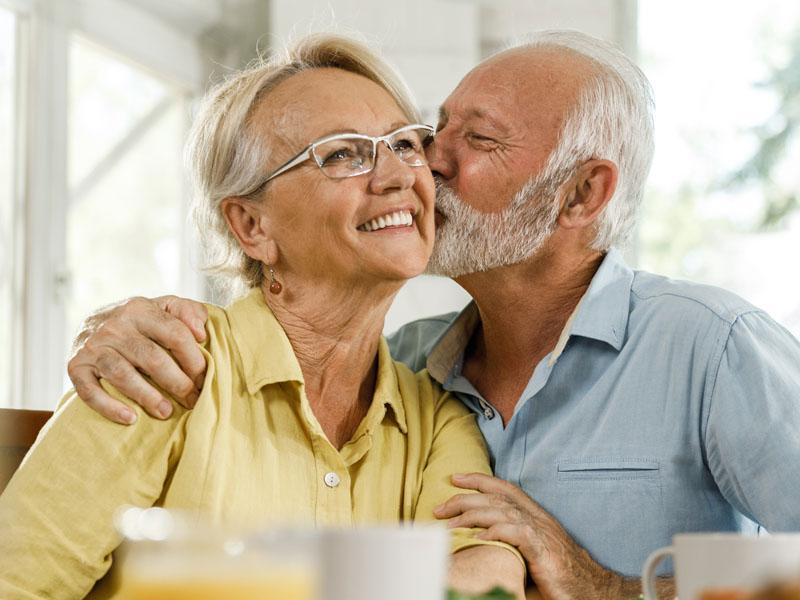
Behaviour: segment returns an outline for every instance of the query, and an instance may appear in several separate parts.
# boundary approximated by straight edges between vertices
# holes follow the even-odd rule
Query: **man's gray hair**
[[[572,174],[579,165],[590,159],[607,159],[618,165],[619,175],[615,193],[598,219],[596,236],[592,244],[593,249],[604,251],[613,246],[623,246],[630,240],[654,152],[653,95],[649,81],[636,64],[614,45],[577,31],[537,31],[514,44],[514,48],[564,49],[574,52],[591,61],[595,67],[594,77],[582,88],[577,102],[564,123],[557,146],[549,156],[548,167],[552,171]]]

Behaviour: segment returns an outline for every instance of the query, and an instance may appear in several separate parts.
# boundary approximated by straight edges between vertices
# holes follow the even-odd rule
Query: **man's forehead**
[[[491,122],[501,123],[516,118],[521,108],[527,111],[532,107],[542,110],[552,108],[559,112],[576,99],[579,90],[594,73],[595,67],[590,59],[567,49],[542,47],[513,49],[486,60],[466,75],[454,91],[445,101],[440,109],[440,119],[445,121],[457,112],[460,118],[476,117]]]

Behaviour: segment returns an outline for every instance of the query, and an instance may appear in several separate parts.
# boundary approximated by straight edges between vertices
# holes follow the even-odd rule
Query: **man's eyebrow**
[[[442,124],[447,122],[448,118],[448,113],[446,109],[442,106],[440,106],[438,110],[438,124]]]
[[[468,117],[474,117],[487,122],[493,128],[503,133],[507,133],[509,129],[507,125],[505,124],[492,113],[479,108],[475,108],[467,112]]]
[[[508,133],[509,127],[499,120],[496,116],[489,112],[479,108],[475,108],[466,112],[466,119],[475,118],[488,122],[487,123],[492,127],[502,133]],[[448,112],[444,107],[440,107],[438,113],[438,124],[440,127],[448,122],[449,116]]]

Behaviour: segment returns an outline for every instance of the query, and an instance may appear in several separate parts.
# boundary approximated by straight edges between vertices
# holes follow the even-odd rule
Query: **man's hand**
[[[482,527],[487,529],[478,536],[488,540],[499,540],[517,547],[527,563],[530,576],[544,600],[562,600],[625,599],[638,596],[641,590],[639,580],[626,578],[599,565],[586,550],[579,546],[555,519],[519,488],[503,480],[478,473],[452,476],[453,484],[463,489],[478,490],[480,494],[457,494],[433,511],[438,519],[448,519],[448,527]],[[674,596],[672,580],[659,582],[659,590],[673,595],[659,595],[665,598]]]
[[[73,345],[73,354],[68,364],[68,374],[78,394],[88,405],[106,418],[122,424],[132,424],[136,419],[136,414],[123,404],[111,398],[100,386],[99,379],[104,378],[127,396],[139,404],[151,415],[158,418],[166,418],[172,413],[172,405],[140,373],[146,374],[159,386],[188,408],[193,408],[202,386],[206,365],[205,359],[196,343],[205,340],[205,323],[208,317],[206,309],[201,303],[172,296],[165,296],[156,299],[135,298],[101,309],[86,320]]]

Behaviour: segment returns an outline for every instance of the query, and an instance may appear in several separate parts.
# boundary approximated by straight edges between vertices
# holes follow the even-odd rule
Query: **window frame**
[[[66,359],[62,342],[67,334],[63,299],[70,283],[66,262],[66,221],[69,195],[67,165],[68,68],[70,36],[77,33],[152,72],[181,92],[183,102],[189,102],[202,91],[207,76],[201,56],[201,45],[196,35],[180,31],[139,7],[117,0],[0,0],[0,6],[15,12],[17,33],[14,154],[16,158],[14,189],[15,250],[13,280],[15,301],[13,306],[12,377],[8,398],[0,398],[0,405],[16,408],[52,408],[62,393]],[[185,268],[196,254],[186,230],[181,232],[182,261],[181,287],[189,294],[201,296],[206,289],[204,277]],[[184,184],[183,209],[188,209],[188,193]]]

